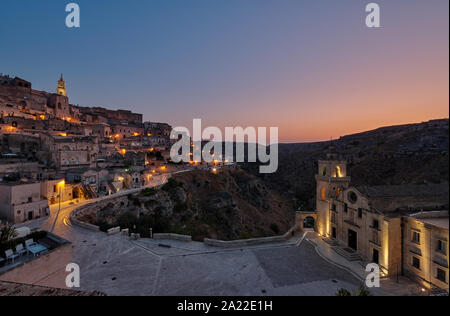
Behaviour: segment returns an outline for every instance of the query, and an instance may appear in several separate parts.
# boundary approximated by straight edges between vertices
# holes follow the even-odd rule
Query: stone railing
[[[169,233],[156,233],[152,235],[154,239],[159,239],[176,240],[181,241],[190,242],[192,241],[192,237],[188,235],[184,235]]]
[[[100,231],[100,227],[80,220],[81,217],[92,214],[96,212],[103,207],[114,201],[119,204],[121,200],[125,201],[127,197],[121,196],[116,196],[110,199],[105,199],[92,203],[87,204],[80,207],[74,210],[70,215],[70,220],[72,224],[91,230],[96,231]]]
[[[163,174],[154,177],[154,181],[151,185],[140,188],[133,189],[120,191],[120,192],[112,195],[100,198],[98,201],[86,204],[74,210],[70,215],[70,221],[75,225],[91,230],[96,231],[100,231],[100,228],[98,226],[79,220],[80,217],[87,214],[91,214],[101,208],[105,206],[115,200],[119,201],[130,194],[136,193],[146,188],[153,187],[160,187],[166,183],[171,176],[171,174]]]
[[[77,209],[70,214],[70,222],[75,225],[79,226],[86,229],[99,232],[100,230],[99,226],[94,225],[77,219],[76,217],[82,214],[84,210],[83,207],[79,207],[81,208]]]
[[[278,242],[283,242],[287,240],[292,237],[294,233],[298,230],[296,226],[293,226],[289,231],[284,234],[280,236],[265,237],[259,238],[246,239],[229,241],[218,240],[205,238],[204,243],[211,246],[228,248],[235,247],[255,245]]]

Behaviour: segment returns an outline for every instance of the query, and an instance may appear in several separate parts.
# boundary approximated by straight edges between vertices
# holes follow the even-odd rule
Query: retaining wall
[[[118,204],[122,200],[127,198],[123,196],[116,197],[102,200],[82,206],[75,210],[70,214],[70,220],[72,224],[94,231],[100,231],[100,227],[83,221],[79,220],[79,218],[85,215],[92,214],[96,212],[103,207],[104,207],[113,201],[117,200]]]
[[[280,236],[265,237],[259,238],[245,239],[241,240],[227,241],[218,240],[205,238],[204,241],[205,244],[217,247],[223,247],[227,248],[232,247],[239,247],[244,246],[264,244],[268,243],[281,242],[285,241],[292,237],[294,233],[298,230],[297,226],[293,226],[289,231],[284,234]]]
[[[188,235],[184,235],[168,233],[157,233],[153,234],[153,236],[154,239],[162,239],[175,240],[188,242],[192,241],[192,237]]]

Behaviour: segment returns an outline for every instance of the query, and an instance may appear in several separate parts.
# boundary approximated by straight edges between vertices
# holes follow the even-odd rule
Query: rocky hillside
[[[449,183],[449,119],[444,119],[415,124],[385,127],[362,133],[345,136],[332,142],[336,151],[340,154],[342,159],[348,161],[348,171],[354,185],[383,185],[413,183]],[[243,166],[249,172],[260,177],[272,188],[287,192],[296,199],[297,206],[307,210],[314,209],[315,191],[315,181],[314,176],[317,172],[317,160],[324,158],[330,146],[330,142],[319,142],[315,143],[281,144],[279,148],[279,169],[275,174],[259,175],[257,166],[253,164],[247,164]]]
[[[147,189],[136,195],[130,195],[127,202],[111,203],[98,212],[94,218],[88,220],[98,225],[104,230],[116,226],[134,228],[144,236],[148,235],[149,227],[153,227],[153,232],[171,232],[192,235],[194,240],[203,240],[204,237],[227,240],[278,235],[284,233],[294,224],[295,210],[293,202],[275,191],[267,188],[261,180],[240,169],[225,169],[219,170],[216,174],[206,171],[196,171],[177,174],[165,185],[159,189]]]

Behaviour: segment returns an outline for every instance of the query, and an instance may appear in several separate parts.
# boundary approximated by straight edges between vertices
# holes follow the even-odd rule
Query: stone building
[[[4,182],[0,184],[0,217],[9,222],[16,224],[39,218],[45,217],[49,214],[48,201],[41,196],[41,187],[39,182],[25,183],[19,181],[17,182]]]
[[[126,110],[110,110],[98,107],[82,107],[70,104],[65,83],[62,74],[57,84],[56,93],[51,93],[44,91],[34,90],[31,83],[18,77],[12,78],[8,76],[0,75],[0,118],[10,116],[37,120],[42,119],[49,120],[47,119],[58,118],[73,123],[107,123],[111,125],[130,125],[138,127],[142,127],[143,115]]]
[[[172,130],[172,128],[169,124],[165,123],[153,122],[144,122],[145,134],[145,135],[150,136],[158,137],[162,137],[167,139],[170,138],[170,134]]]
[[[47,174],[46,170],[37,162],[31,162],[27,160],[23,159],[14,159],[0,158],[0,183],[4,181],[8,181],[8,179],[12,179],[19,180],[23,178],[30,179],[30,180],[39,181],[46,178]]]
[[[142,136],[144,132],[144,131],[143,127],[139,126],[130,125],[124,124],[113,124],[112,127],[113,134],[115,139],[118,140],[126,139],[131,137],[135,137]]]
[[[22,79],[17,77],[11,78],[8,76],[0,76],[0,114],[3,116],[13,114],[16,116],[31,117],[35,114],[43,115],[46,111],[48,98],[50,94],[42,91],[33,90],[31,83]]]
[[[95,160],[97,159],[99,151],[99,146],[97,137],[93,136],[80,136],[63,134],[59,136],[54,136],[47,134],[40,134],[43,149],[51,153],[51,158],[54,163],[56,168],[64,170],[77,167],[80,168],[95,166]]]
[[[421,283],[426,287],[430,284],[437,286],[448,291],[449,285],[449,248],[448,244],[449,230],[449,223],[448,212],[437,211],[435,212],[423,212],[403,217],[403,234],[404,238],[403,247],[403,270],[404,274]]]
[[[3,154],[15,154],[20,155],[24,157],[32,157],[39,151],[40,147],[39,135],[12,134],[0,134],[0,149]]]
[[[58,204],[56,203],[70,201],[73,199],[82,198],[78,193],[77,186],[69,183],[66,183],[65,179],[59,179],[55,180],[49,180],[41,181],[41,193],[43,197],[48,200],[49,205]]]
[[[137,126],[141,126],[143,121],[143,115],[141,114],[134,113],[128,110],[111,110],[99,107],[84,107],[76,106],[82,118],[84,118],[86,122],[97,123],[101,122],[105,123],[109,123],[111,125],[119,125],[125,123]]]
[[[163,123],[143,123],[143,115],[126,110],[111,110],[100,107],[86,107],[70,104],[66,84],[62,75],[59,79],[54,93],[50,92],[34,90],[30,82],[17,77],[4,76],[0,74],[0,186],[8,182],[13,192],[20,191],[19,185],[25,182],[40,181],[40,198],[50,204],[75,199],[90,198],[113,193],[126,188],[139,187],[148,183],[153,176],[147,168],[163,161],[160,151],[165,150],[170,142],[170,125]],[[42,208],[31,211],[19,209],[20,215],[15,214],[17,207],[1,211],[12,220],[22,221],[42,216]],[[58,186],[64,178],[64,187]],[[150,161],[157,158],[162,161]]]
[[[114,136],[112,130],[111,126],[109,124],[102,122],[100,123],[96,123],[88,125],[88,126],[91,130],[91,135],[96,136],[97,136],[101,139],[102,138],[111,138]]]
[[[400,274],[411,275],[420,280],[428,287],[437,287],[448,290],[448,215],[449,199],[448,184],[414,184],[379,186],[351,186],[351,178],[348,176],[346,162],[339,159],[335,153],[327,154],[327,159],[318,162],[318,173],[316,177],[316,214],[309,214],[308,219],[315,218],[313,226],[320,235],[345,253],[354,253],[353,258],[357,255],[363,260],[377,263],[384,274],[391,277]],[[439,218],[435,215],[433,220],[427,220],[438,210]],[[299,221],[304,221],[306,227],[306,218],[304,215]],[[410,214],[421,212],[419,217]],[[417,234],[422,234],[422,240]]]
[[[82,191],[84,197],[92,198],[109,192],[109,182],[110,178],[108,169],[98,168],[77,168],[68,170],[67,170],[66,174],[67,182],[73,186],[79,184]]]
[[[17,77],[13,78],[6,76],[0,76],[0,110],[3,116],[9,116],[13,115],[28,118],[36,118],[43,116],[50,116],[60,118],[72,117],[73,113],[66,94],[65,85],[62,75],[58,83],[57,93],[50,93],[43,91],[34,90],[31,83],[22,79]]]

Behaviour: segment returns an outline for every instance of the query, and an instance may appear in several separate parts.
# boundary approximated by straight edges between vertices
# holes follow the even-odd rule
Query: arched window
[[[325,187],[322,187],[320,193],[322,202],[323,201],[327,200],[326,199],[326,191]]]
[[[327,174],[327,169],[325,165],[324,167],[323,167],[321,172],[322,176],[326,176]]]
[[[340,166],[336,166],[336,177],[341,178],[343,177],[343,174]]]

